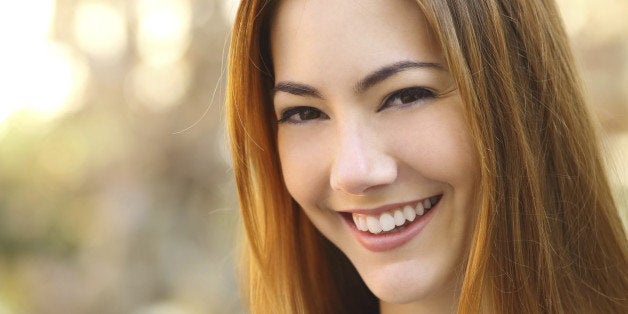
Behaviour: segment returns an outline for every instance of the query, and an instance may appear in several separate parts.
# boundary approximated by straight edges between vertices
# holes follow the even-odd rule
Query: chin
[[[375,267],[363,273],[358,269],[367,286],[376,297],[382,301],[393,304],[426,303],[431,303],[438,300],[447,299],[451,301],[452,296],[456,294],[458,278],[456,272],[446,273],[440,269],[436,269],[417,263],[407,262],[403,262],[396,265],[388,265],[381,267]],[[421,267],[424,271],[420,271]]]

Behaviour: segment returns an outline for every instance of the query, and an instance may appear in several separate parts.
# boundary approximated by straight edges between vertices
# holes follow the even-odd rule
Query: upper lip
[[[393,203],[369,209],[361,208],[348,209],[338,210],[339,212],[348,213],[358,214],[375,215],[388,211],[400,208],[402,208],[407,205],[414,207],[420,201],[436,196],[443,194],[441,193],[437,193],[430,196],[423,198],[405,202]]]

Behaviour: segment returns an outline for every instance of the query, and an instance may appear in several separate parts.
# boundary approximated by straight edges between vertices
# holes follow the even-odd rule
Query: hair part
[[[596,132],[592,125],[564,30],[554,2],[547,0],[509,1],[422,0],[418,3],[441,44],[448,68],[456,81],[466,109],[466,115],[481,168],[479,208],[461,290],[458,313],[517,313],[628,312],[628,250],[625,232],[618,216],[600,155]],[[347,258],[317,231],[286,190],[278,158],[270,92],[273,83],[268,30],[276,0],[248,1],[244,0],[238,10],[230,47],[227,93],[227,121],[234,163],[234,169],[246,239],[242,264],[245,294],[252,312],[308,313],[377,312],[377,299],[368,290]]]

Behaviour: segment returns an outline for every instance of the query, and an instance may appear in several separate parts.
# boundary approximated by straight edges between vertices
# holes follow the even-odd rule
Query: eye
[[[426,88],[418,87],[410,87],[412,88],[407,88],[394,92],[385,98],[382,104],[378,110],[379,111],[386,109],[390,107],[408,106],[413,105],[418,102],[437,97],[436,93]]]
[[[286,122],[291,123],[303,123],[311,120],[326,119],[329,117],[324,113],[318,109],[311,107],[303,106],[285,109],[281,114],[281,118],[276,123],[282,123]]]

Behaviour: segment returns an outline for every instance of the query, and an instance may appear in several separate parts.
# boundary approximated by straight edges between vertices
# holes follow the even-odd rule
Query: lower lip
[[[370,232],[358,230],[351,218],[347,219],[344,219],[360,244],[361,244],[367,249],[374,252],[381,252],[393,250],[403,245],[411,240],[420,233],[423,229],[431,220],[442,201],[442,199],[422,216],[417,216],[417,218],[408,225],[405,226],[402,230],[390,233],[371,234]]]

